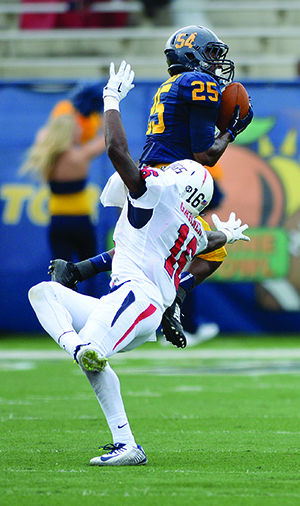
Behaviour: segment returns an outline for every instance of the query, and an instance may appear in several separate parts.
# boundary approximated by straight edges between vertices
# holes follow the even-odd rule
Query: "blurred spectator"
[[[68,4],[68,11],[60,13],[26,13],[21,15],[20,20],[20,28],[25,29],[45,29],[68,28],[76,28],[81,29],[86,28],[109,27],[121,27],[126,25],[128,20],[128,16],[126,12],[96,12],[89,9],[96,0],[75,0],[71,1],[61,0],[22,0],[22,3],[59,3]],[[99,0],[108,4],[111,0]]]
[[[56,24],[56,20],[58,15],[57,13],[25,13],[20,16],[19,24],[20,28],[25,29],[45,29],[54,28]],[[35,3],[37,4],[46,3],[48,0],[21,0],[22,3]],[[59,0],[49,0],[52,3],[58,3]]]
[[[103,102],[99,92],[99,84],[78,87],[70,97],[57,103],[51,113],[48,122],[38,132],[34,141],[20,170],[21,174],[31,173],[38,179],[47,183],[50,191],[49,204],[49,213],[50,219],[48,231],[48,235],[52,258],[60,258],[70,261],[82,260],[94,256],[98,253],[96,232],[92,218],[95,200],[91,194],[88,184],[88,176],[91,161],[105,151],[105,142],[103,133],[98,133],[102,120],[101,114]],[[87,282],[89,295],[97,295],[96,282],[92,280]]]
[[[150,18],[154,18],[158,10],[166,6],[170,3],[170,0],[141,0],[142,3],[144,7],[144,11],[146,16]]]
[[[67,114],[74,114],[81,131],[80,143],[84,143],[95,137],[99,129],[101,129],[103,125],[102,115],[103,105],[103,100],[99,92],[100,84],[96,83],[91,85],[83,84],[77,86],[70,96],[65,99],[60,101],[56,104],[51,112],[51,117],[56,117]]]
[[[143,7],[143,12],[144,16],[143,23],[150,26],[154,25],[159,26],[173,25],[173,14],[169,7],[172,2],[169,0],[139,0]]]

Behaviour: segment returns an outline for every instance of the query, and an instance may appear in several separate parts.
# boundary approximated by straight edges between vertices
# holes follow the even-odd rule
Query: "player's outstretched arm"
[[[250,241],[250,237],[242,233],[249,228],[247,224],[242,224],[241,219],[236,217],[235,213],[231,212],[228,220],[223,222],[219,218],[216,214],[212,214],[212,220],[218,232],[220,232],[225,235],[226,239],[225,243],[229,243],[231,244],[239,240]],[[215,232],[208,232],[212,236]],[[208,240],[209,243],[209,237]]]
[[[216,214],[212,214],[212,219],[217,231],[207,231],[206,233],[208,241],[207,246],[205,250],[201,251],[201,254],[205,254],[213,251],[222,247],[227,243],[233,243],[239,240],[250,241],[249,237],[242,233],[249,228],[247,224],[242,225],[241,219],[237,218],[236,217],[234,212],[231,212],[229,219],[225,222],[221,221]]]
[[[110,271],[111,269],[112,258],[114,253],[114,248],[89,259],[76,263],[70,262],[60,259],[51,260],[48,268],[48,272],[51,276],[51,280],[59,283],[74,290],[77,290],[77,283],[90,278],[101,272]]]
[[[108,155],[116,170],[131,193],[137,194],[144,190],[145,184],[139,171],[129,152],[127,137],[123,126],[119,109],[119,103],[128,93],[134,86],[133,81],[134,77],[134,73],[131,69],[130,65],[123,61],[117,73],[115,73],[114,63],[111,63],[109,80],[103,91],[104,107],[104,128],[106,147]]]

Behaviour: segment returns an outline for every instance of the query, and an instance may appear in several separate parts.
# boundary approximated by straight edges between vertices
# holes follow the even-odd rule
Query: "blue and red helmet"
[[[184,72],[192,71],[196,70],[210,74],[217,80],[221,82],[231,82],[234,75],[234,62],[226,58],[229,47],[218,38],[215,33],[207,28],[201,26],[191,25],[180,29],[171,35],[166,44],[164,52],[167,58],[168,70],[171,76]]]

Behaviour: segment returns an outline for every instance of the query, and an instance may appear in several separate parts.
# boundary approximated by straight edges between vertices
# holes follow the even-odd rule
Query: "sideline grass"
[[[269,506],[295,506],[300,504],[299,393],[299,372],[284,374],[256,374],[259,360],[249,357],[247,369],[244,361],[223,358],[204,360],[190,357],[176,359],[164,358],[165,349],[159,345],[148,345],[142,349],[161,349],[161,359],[129,359],[130,353],[111,361],[120,378],[125,404],[137,442],[143,445],[149,460],[149,466],[126,468],[96,468],[88,466],[89,459],[97,454],[97,446],[112,441],[101,411],[86,379],[71,360],[2,359],[0,351],[0,379],[1,383],[0,406],[1,441],[0,450],[0,505],[90,505],[133,506],[140,505]],[[217,339],[196,349],[198,350],[299,348],[300,340],[290,336],[287,340],[275,338],[245,339]],[[49,339],[27,338],[0,340],[0,349],[57,350],[57,346]],[[269,373],[278,363],[278,359],[260,360]],[[192,373],[200,365],[206,368],[207,374]],[[230,366],[231,374],[221,374],[225,363]],[[245,374],[253,364],[254,371],[251,375]],[[219,370],[212,375],[208,369]],[[286,358],[286,366],[292,362]]]

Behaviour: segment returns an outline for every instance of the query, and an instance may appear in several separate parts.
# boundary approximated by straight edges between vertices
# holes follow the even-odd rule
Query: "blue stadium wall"
[[[223,332],[245,332],[250,333],[271,332],[286,333],[299,332],[300,322],[300,83],[250,83],[245,84],[254,104],[255,121],[226,152],[222,159],[224,200],[218,212],[223,219],[231,209],[251,225],[251,246],[241,245],[229,247],[227,259],[212,279],[196,289],[190,306],[193,310],[190,316],[194,328],[204,320],[217,322]],[[38,128],[45,123],[53,105],[67,94],[78,83],[72,82],[0,82],[0,140],[1,160],[0,183],[0,332],[41,331],[27,299],[28,289],[37,282],[49,279],[47,271],[50,255],[47,239],[47,189],[27,178],[20,178],[18,170]],[[144,134],[151,101],[159,82],[138,82],[135,89],[121,107],[132,155],[137,161],[144,142]],[[111,234],[118,215],[116,209],[104,209],[98,204],[94,219],[97,227],[99,252],[111,246]],[[113,170],[105,153],[92,164],[90,181],[94,196],[98,194]],[[95,282],[94,289],[99,296],[107,291],[109,279],[107,274],[100,274]],[[89,290],[85,284],[79,290]]]

